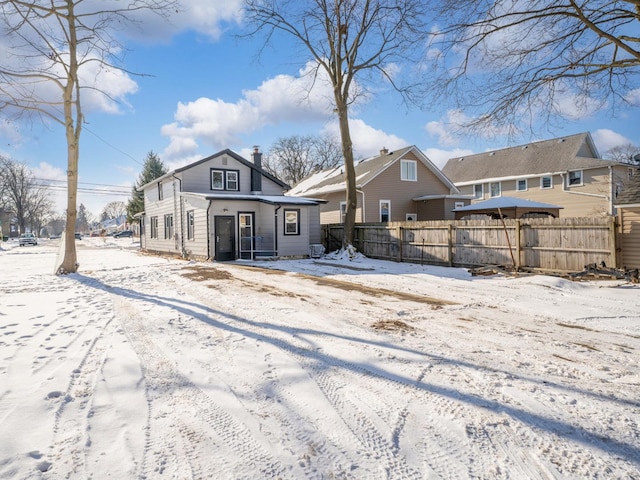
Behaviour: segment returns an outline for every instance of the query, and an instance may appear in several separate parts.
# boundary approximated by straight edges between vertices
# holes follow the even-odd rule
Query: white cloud
[[[635,106],[640,106],[640,88],[631,91],[625,96],[625,100]]]
[[[630,139],[609,129],[598,129],[592,133],[592,137],[600,154],[609,150],[617,146],[621,146],[630,144],[634,144]]]
[[[384,147],[390,150],[401,148],[410,145],[407,141],[397,136],[372,127],[366,124],[363,120],[357,119],[350,119],[349,123],[352,142],[356,159],[378,155],[380,150]],[[339,139],[340,137],[339,126],[337,122],[331,122],[325,126],[322,133],[327,134]]]
[[[191,102],[179,103],[174,118],[175,122],[162,126],[161,133],[170,138],[170,144],[163,153],[168,162],[179,161],[183,155],[193,155],[197,150],[199,140],[216,149],[228,148],[241,141],[241,136],[250,134],[268,125],[274,125],[287,122],[304,123],[327,120],[332,115],[331,89],[329,83],[322,73],[314,79],[311,73],[314,67],[312,63],[308,63],[300,72],[298,76],[280,75],[265,81],[256,89],[243,91],[243,97],[233,104],[220,99],[200,98]]]
[[[430,136],[436,137],[439,145],[446,146],[454,146],[460,143],[460,134],[464,128],[464,126],[470,122],[471,118],[469,117],[460,110],[448,110],[446,116],[438,121],[431,121],[425,125],[425,129]]]
[[[451,150],[446,150],[434,148],[428,148],[422,150],[425,155],[439,168],[442,169],[449,159],[462,157],[474,154],[472,150],[467,149],[455,148]]]

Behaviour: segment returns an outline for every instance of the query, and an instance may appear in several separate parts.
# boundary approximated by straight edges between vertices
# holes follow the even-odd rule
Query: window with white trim
[[[343,223],[344,223],[346,215],[346,209],[347,205],[346,201],[342,201],[341,203],[340,201],[340,222]]]
[[[401,181],[417,181],[417,162],[412,160],[401,160]]]
[[[288,209],[284,211],[284,235],[300,235],[300,209]]]
[[[567,181],[567,186],[579,186],[583,184],[583,173],[580,169],[579,171],[572,171],[568,172]]]
[[[239,170],[211,169],[211,190],[216,190],[239,191]]]
[[[527,179],[518,179],[516,183],[516,190],[519,191],[527,191],[528,187]]]
[[[550,176],[544,176],[540,177],[540,188],[543,189],[549,189],[553,187],[552,177]]]
[[[379,204],[380,206],[380,222],[389,222],[390,220],[390,208],[391,203],[390,200],[380,200]]]
[[[173,216],[172,214],[168,214],[164,216],[164,238],[167,239],[171,239],[173,236]]]
[[[194,236],[195,216],[195,212],[192,210],[188,211],[187,212],[187,239],[190,240],[194,240]]]
[[[479,199],[483,198],[484,196],[483,188],[483,184],[475,184],[474,187],[474,198]]]
[[[501,195],[501,183],[499,182],[491,182],[490,185],[490,196],[493,197],[500,197]]]

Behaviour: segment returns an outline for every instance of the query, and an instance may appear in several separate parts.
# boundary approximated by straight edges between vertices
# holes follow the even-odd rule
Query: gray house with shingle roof
[[[615,213],[614,203],[628,177],[628,165],[601,159],[589,132],[574,135],[458,158],[449,159],[442,172],[452,180],[461,193],[473,196],[474,202],[502,196],[515,197],[562,206],[561,217],[582,217]]]
[[[356,222],[379,222],[454,219],[453,209],[470,203],[470,197],[462,196],[450,180],[415,146],[410,146],[391,152],[383,147],[379,155],[359,161],[355,166],[357,190],[357,203]],[[343,223],[346,203],[346,180],[343,166],[339,166],[318,172],[304,179],[290,190],[287,195],[301,196],[321,199],[327,202],[320,206],[321,224]]]

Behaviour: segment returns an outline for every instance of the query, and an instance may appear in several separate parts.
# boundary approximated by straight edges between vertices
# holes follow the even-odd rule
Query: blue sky
[[[308,98],[302,99],[310,81],[303,75],[309,58],[290,40],[281,38],[275,46],[266,48],[258,58],[264,39],[237,39],[238,1],[216,2],[202,8],[197,0],[182,3],[186,9],[170,26],[153,23],[145,26],[145,36],[129,42],[125,65],[129,71],[143,73],[147,76],[120,75],[109,79],[109,87],[118,103],[103,105],[87,101],[85,112],[87,120],[80,143],[80,201],[96,216],[109,201],[127,200],[148,152],[154,150],[171,170],[226,148],[232,149],[248,158],[253,145],[259,145],[264,152],[279,137],[297,134],[338,133],[329,103],[327,86],[319,82]],[[640,105],[601,110],[579,118],[568,118],[553,127],[535,126],[536,136],[526,135],[513,139],[498,135],[490,138],[454,133],[453,122],[472,113],[459,111],[445,103],[433,105],[428,110],[408,109],[397,94],[386,90],[355,107],[351,113],[352,135],[357,158],[373,155],[383,146],[392,149],[414,144],[440,167],[448,158],[554,137],[590,131],[601,154],[613,146],[626,143],[640,144]],[[30,165],[39,178],[61,185],[66,178],[66,144],[63,129],[56,125],[46,127],[38,123],[10,124],[0,124],[0,153]],[[59,212],[66,208],[62,191],[52,190]]]

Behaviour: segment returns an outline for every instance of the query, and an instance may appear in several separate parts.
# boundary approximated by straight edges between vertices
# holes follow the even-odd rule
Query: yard
[[[263,262],[199,263],[140,254],[132,240],[91,238],[79,242],[80,273],[59,277],[52,274],[59,243],[47,240],[27,249],[0,243],[0,479],[111,479],[356,479],[495,478],[528,479],[640,478],[640,286],[618,281],[573,282],[550,276],[472,277],[467,270],[370,260],[331,258]]]

